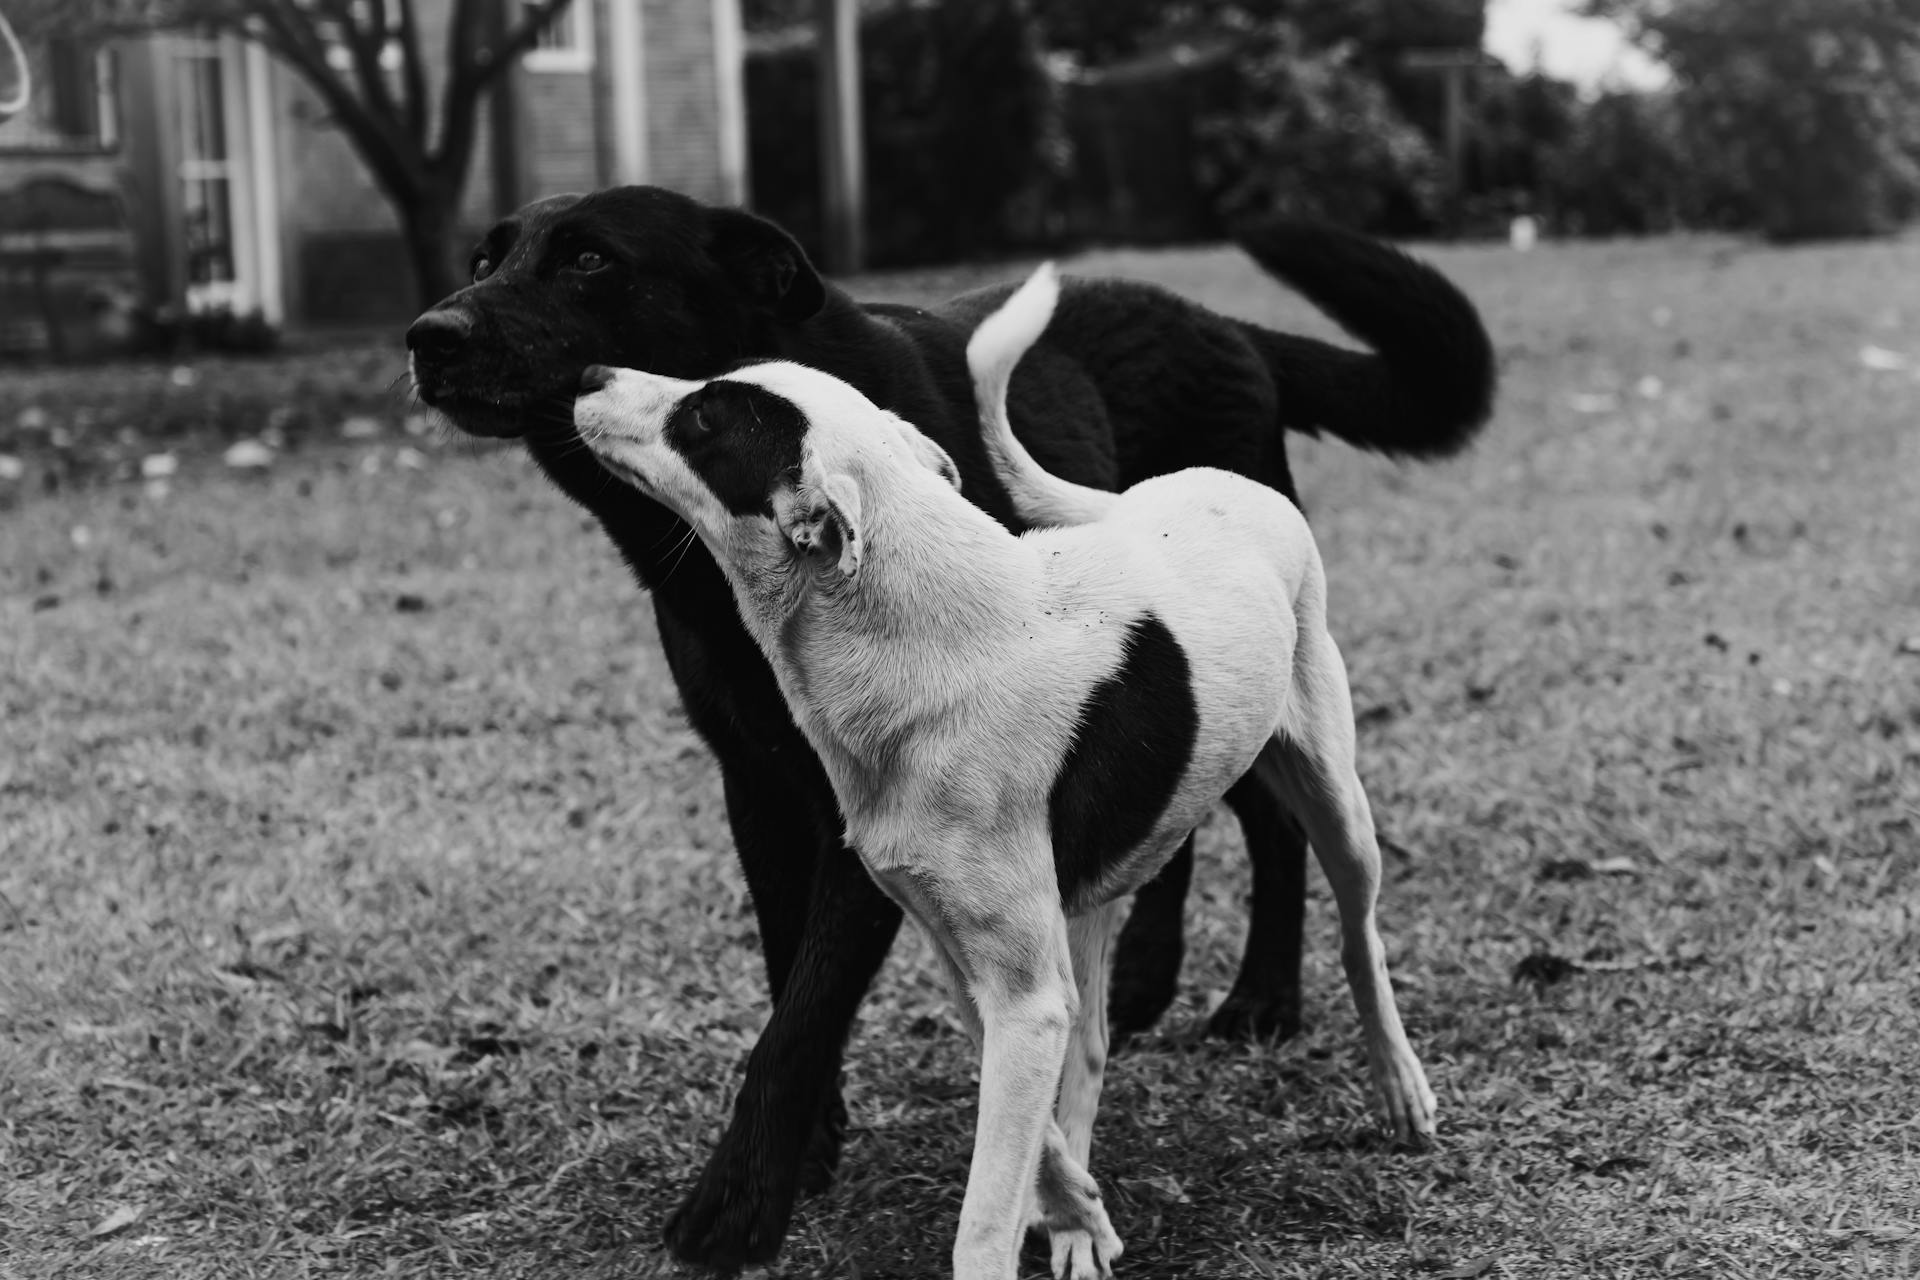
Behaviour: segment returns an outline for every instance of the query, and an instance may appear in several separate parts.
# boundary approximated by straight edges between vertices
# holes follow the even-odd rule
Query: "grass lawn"
[[[1410,1031],[1442,1101],[1441,1141],[1425,1154],[1391,1150],[1369,1118],[1358,1029],[1338,971],[1332,902],[1316,884],[1308,975],[1311,1030],[1280,1049],[1212,1045],[1194,1030],[1229,982],[1243,927],[1244,861],[1230,820],[1205,829],[1182,1004],[1112,1071],[1093,1156],[1126,1246],[1120,1277],[1914,1276],[1920,1255],[1920,376],[1862,364],[1867,345],[1920,356],[1920,242],[1785,251],[1690,241],[1433,252],[1487,312],[1506,370],[1500,416],[1468,457],[1412,468],[1305,441],[1296,464],[1332,577],[1331,620],[1353,670],[1363,775],[1393,843],[1381,916]],[[607,543],[518,454],[402,432],[397,350],[356,345],[255,364],[0,374],[0,448],[26,464],[0,497],[0,1277],[680,1275],[655,1243],[723,1120],[765,1008],[752,914],[731,853],[714,766],[678,711],[647,607]],[[944,1273],[973,1124],[970,1059],[921,942],[905,938],[879,982],[848,1057],[853,1126],[840,1185],[802,1208],[777,1275],[885,1278]],[[1229,311],[1302,328],[1317,322],[1231,251],[1101,254],[1075,266],[1155,277]],[[282,458],[259,475],[222,468],[217,447],[276,410]],[[127,476],[145,445],[126,425],[169,432],[181,466],[162,494]],[[336,418],[376,412],[382,434],[341,441]],[[926,278],[866,290],[922,297]]]

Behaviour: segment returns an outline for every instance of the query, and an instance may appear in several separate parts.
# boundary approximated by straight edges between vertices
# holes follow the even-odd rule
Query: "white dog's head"
[[[860,574],[866,529],[883,505],[910,501],[934,479],[959,488],[959,472],[948,454],[920,431],[835,377],[788,361],[752,365],[706,382],[686,381],[625,369],[588,367],[573,413],[580,437],[611,472],[687,520],[729,572],[757,577],[768,570],[799,568],[845,583]]]

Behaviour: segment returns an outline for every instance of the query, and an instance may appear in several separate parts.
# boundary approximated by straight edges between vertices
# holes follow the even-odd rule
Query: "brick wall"
[[[585,68],[545,69],[527,65],[519,72],[521,173],[522,192],[530,199],[562,191],[588,191],[605,184],[603,133],[612,126],[603,105],[604,69],[610,60],[603,0],[573,0],[573,22],[591,20],[593,65]]]
[[[711,0],[643,0],[644,72],[647,93],[649,181],[706,201],[723,199],[718,139],[719,126]]]

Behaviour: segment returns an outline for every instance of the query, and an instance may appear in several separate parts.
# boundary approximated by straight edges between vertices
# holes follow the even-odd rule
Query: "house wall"
[[[616,170],[609,4],[640,3],[648,181],[713,201],[728,197],[720,150],[713,0],[574,0],[593,25],[591,68],[515,69],[520,196],[527,199],[562,191],[586,191],[609,184]],[[274,90],[288,315],[296,324],[383,323],[406,318],[418,310],[396,216],[319,99],[291,70],[276,66]],[[463,243],[495,220],[492,150],[485,107],[462,204]],[[424,0],[419,6],[423,46],[430,54],[445,47],[451,0]]]
[[[643,0],[643,62],[648,114],[648,183],[671,188],[702,200],[719,201],[727,198],[720,162],[718,81],[715,74],[713,0]]]
[[[33,81],[33,96],[26,110],[0,125],[0,353],[82,354],[125,338],[115,327],[143,289],[142,269],[159,253],[162,236],[150,202],[142,200],[118,110],[102,131],[96,112],[84,136],[69,133],[59,117],[51,51],[44,45],[30,43],[23,49]],[[51,178],[57,190],[49,193],[43,184]]]
[[[602,135],[611,130],[611,118],[603,109],[604,86],[601,72],[608,60],[605,0],[574,0],[575,22],[591,16],[592,66],[546,69],[530,64],[519,69],[517,81],[521,194],[528,200],[559,192],[589,190],[605,185],[606,163],[601,144]]]
[[[123,142],[103,146],[95,139],[71,138],[56,126],[49,87],[53,69],[46,45],[29,43],[23,50],[34,82],[34,94],[26,110],[10,120],[0,122],[0,188],[9,188],[34,177],[61,177],[93,189],[121,191],[126,196],[127,161]]]

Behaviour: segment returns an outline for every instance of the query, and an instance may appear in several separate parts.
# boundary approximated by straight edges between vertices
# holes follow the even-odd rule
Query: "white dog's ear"
[[[851,477],[841,473],[824,474],[810,466],[800,484],[778,508],[781,532],[798,552],[833,564],[845,579],[857,577],[862,557],[860,489]]]
[[[926,465],[940,475],[957,491],[962,488],[962,479],[960,471],[950,455],[940,446],[912,425],[907,423],[905,433],[916,453]]]
[[[888,414],[917,460],[943,478],[957,491],[963,487],[961,473],[950,455],[940,446],[911,423],[895,414]]]

